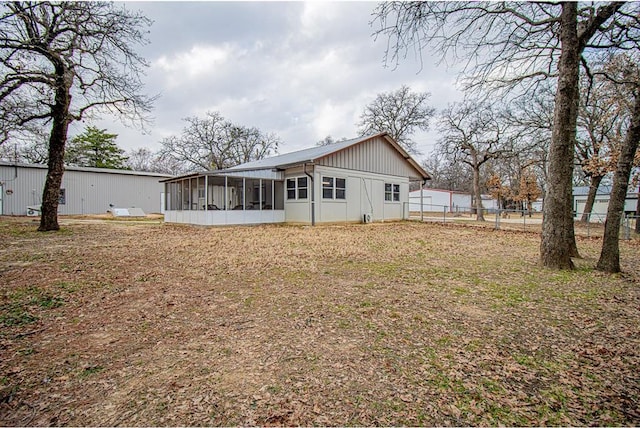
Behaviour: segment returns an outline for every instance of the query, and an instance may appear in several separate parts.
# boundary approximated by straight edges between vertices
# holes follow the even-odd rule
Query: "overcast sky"
[[[227,119],[240,125],[255,126],[263,131],[276,133],[283,142],[278,152],[284,153],[309,147],[326,136],[352,138],[357,136],[356,124],[363,109],[379,93],[397,89],[404,84],[416,91],[426,91],[432,94],[430,104],[438,110],[463,96],[456,89],[454,71],[435,64],[429,53],[424,53],[422,70],[419,62],[411,55],[395,69],[382,64],[387,38],[373,39],[370,23],[375,2],[129,2],[126,7],[140,10],[155,23],[150,27],[149,44],[139,50],[150,64],[145,80],[146,94],[159,94],[153,113],[155,119],[147,134],[135,129],[127,129],[117,121],[105,118],[94,125],[120,135],[117,141],[124,150],[146,147],[155,151],[160,147],[159,141],[170,135],[178,135],[184,126],[183,117],[202,116],[208,111],[218,111]],[[438,134],[432,131],[415,135],[418,147],[426,156],[432,149]]]

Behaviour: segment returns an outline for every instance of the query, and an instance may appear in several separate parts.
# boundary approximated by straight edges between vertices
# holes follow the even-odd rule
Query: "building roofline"
[[[169,174],[157,173],[142,171],[138,171],[117,169],[101,168],[85,167],[65,166],[65,171],[91,172],[100,173],[142,176],[159,177],[168,178],[173,176]],[[42,169],[48,169],[48,166],[44,164],[37,164],[19,163],[4,161],[0,161],[0,166],[17,167],[21,168]]]
[[[374,138],[381,137],[385,139],[418,173],[422,179],[427,180],[431,179],[430,175],[386,132],[379,133],[338,142],[330,145],[313,147],[246,163],[229,168],[221,171],[237,172],[246,171],[284,169],[306,164],[310,164],[327,157],[366,142]],[[296,158],[296,154],[303,156]],[[277,162],[280,157],[281,162]]]

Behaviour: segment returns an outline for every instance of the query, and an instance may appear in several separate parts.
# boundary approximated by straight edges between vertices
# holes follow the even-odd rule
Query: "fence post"
[[[630,240],[630,220],[628,216],[625,216],[625,238],[626,240]]]
[[[443,224],[446,224],[446,208],[448,207],[444,206],[443,207]]]

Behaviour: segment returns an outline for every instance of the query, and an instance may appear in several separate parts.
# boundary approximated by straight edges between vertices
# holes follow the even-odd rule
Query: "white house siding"
[[[317,166],[312,170],[310,165],[306,171],[312,173],[315,198],[315,219],[317,223],[356,222],[362,221],[364,214],[372,214],[372,221],[382,221],[399,220],[407,218],[407,207],[409,188],[409,181],[407,177],[402,177],[387,175],[322,166]],[[311,188],[307,200],[285,200],[286,221],[293,223],[311,223]],[[346,179],[345,199],[324,199],[322,192],[322,181],[324,176],[336,178],[342,178]],[[400,186],[400,201],[385,201],[385,183],[396,184]],[[286,178],[304,176],[303,168],[295,168],[287,171]]]
[[[318,160],[318,165],[365,172],[369,172],[392,176],[419,178],[417,172],[400,153],[396,150],[382,137],[376,137],[361,143],[335,153]]]
[[[286,170],[283,189],[284,193],[282,196],[284,200],[285,221],[292,223],[311,223],[311,199],[312,193],[311,184],[311,180],[305,173],[303,167],[297,167]],[[287,178],[296,178],[298,177],[308,177],[308,194],[306,199],[298,200],[299,199],[291,200],[287,199]],[[306,172],[313,175],[313,166],[308,166]],[[317,182],[314,175],[314,181]],[[317,198],[317,188],[316,190],[316,196]]]
[[[164,175],[92,168],[68,168],[64,173],[61,187],[65,193],[65,203],[59,205],[58,214],[92,214],[105,213],[111,203],[116,207],[137,207],[148,213],[160,212],[163,186],[158,180],[169,177]],[[40,205],[47,172],[46,165],[13,165],[2,163],[0,167],[0,179],[3,195],[1,215],[26,215],[27,206]]]
[[[255,224],[280,223],[285,221],[285,214],[283,210],[224,210],[204,211],[187,210],[183,211],[169,211],[165,212],[165,222],[170,223],[183,223],[207,226],[218,225],[232,225]]]

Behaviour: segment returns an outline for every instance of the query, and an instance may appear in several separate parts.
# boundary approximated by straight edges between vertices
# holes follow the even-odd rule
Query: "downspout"
[[[307,163],[303,163],[303,170],[304,174],[308,176],[310,178],[311,182],[311,225],[315,227],[315,186],[314,179],[313,175],[308,173],[306,169],[307,167]]]
[[[421,218],[421,222],[424,222],[424,195],[424,186],[426,186],[426,179],[423,179],[420,189],[420,208]]]

